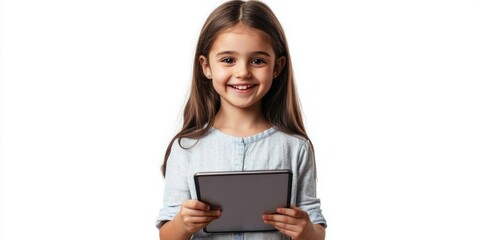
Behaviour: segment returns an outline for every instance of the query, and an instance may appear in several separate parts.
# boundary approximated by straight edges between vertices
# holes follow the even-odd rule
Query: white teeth
[[[233,87],[240,90],[245,90],[250,88],[254,86],[252,85],[237,85],[239,86],[232,85],[232,87]]]

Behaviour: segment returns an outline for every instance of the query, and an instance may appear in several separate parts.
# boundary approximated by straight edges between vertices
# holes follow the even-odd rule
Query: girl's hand
[[[270,224],[282,233],[287,235],[293,239],[306,239],[321,239],[321,234],[317,233],[316,229],[310,219],[306,212],[296,207],[290,208],[277,208],[277,214],[267,214],[263,215],[263,219],[266,224]]]
[[[189,234],[193,234],[206,226],[215,219],[219,218],[221,214],[221,210],[211,210],[209,205],[204,203],[197,200],[187,200],[182,203],[180,211],[177,217],[179,221],[181,221],[185,231]]]

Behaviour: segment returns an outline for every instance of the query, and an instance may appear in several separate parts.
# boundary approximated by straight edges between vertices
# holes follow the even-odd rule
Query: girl
[[[322,214],[319,200],[316,196],[314,152],[304,127],[295,88],[290,57],[285,35],[279,22],[269,7],[259,1],[228,1],[215,9],[207,19],[201,31],[196,50],[191,92],[184,110],[184,123],[179,133],[171,141],[166,152],[162,171],[165,176],[164,205],[157,220],[157,226],[160,230],[160,238],[165,240],[180,239],[324,239],[326,222]],[[293,173],[291,208],[279,208],[275,214],[266,214],[262,216],[265,223],[273,225],[279,232],[219,234],[207,234],[201,229],[221,215],[220,210],[210,210],[210,206],[197,200],[193,175],[198,172],[207,171],[262,170],[260,169],[291,169]]]

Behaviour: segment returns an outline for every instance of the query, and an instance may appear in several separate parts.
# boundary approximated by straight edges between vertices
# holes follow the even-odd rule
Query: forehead
[[[273,49],[271,45],[267,34],[260,30],[240,24],[238,24],[220,32],[214,41],[213,46],[212,44],[211,52],[225,51],[242,52],[246,52],[265,51],[273,54]]]

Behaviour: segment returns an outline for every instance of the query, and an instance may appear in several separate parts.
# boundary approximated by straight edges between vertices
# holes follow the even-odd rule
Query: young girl
[[[314,151],[303,124],[299,103],[296,93],[289,51],[284,33],[279,22],[269,7],[258,1],[235,1],[226,2],[213,11],[206,21],[201,31],[196,50],[191,92],[184,110],[184,121],[182,129],[172,140],[167,149],[162,170],[165,177],[164,205],[157,220],[157,226],[160,230],[160,238],[165,240],[180,239],[324,239],[326,222],[321,212],[320,201],[316,196]],[[220,210],[211,210],[209,205],[197,200],[193,175],[198,172],[214,171],[271,170],[269,169],[290,169],[293,173],[291,208],[279,208],[275,214],[266,214],[262,216],[265,223],[273,225],[279,232],[216,234],[203,232],[202,228],[221,216]]]

